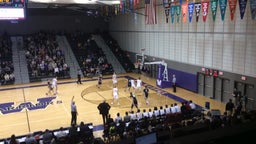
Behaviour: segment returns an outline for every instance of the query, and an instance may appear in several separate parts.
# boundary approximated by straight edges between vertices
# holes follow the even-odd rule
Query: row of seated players
[[[175,123],[180,122],[183,120],[190,119],[197,116],[201,116],[201,111],[197,109],[196,105],[190,100],[189,102],[183,102],[182,101],[181,106],[176,103],[170,105],[165,105],[165,107],[161,106],[158,108],[159,107],[154,107],[154,109],[149,108],[148,111],[145,109],[141,112],[139,108],[137,111],[138,112],[130,111],[130,113],[126,112],[124,116],[120,116],[120,113],[117,113],[116,118],[113,119],[109,114],[107,121],[107,124],[104,130],[104,134],[103,137],[108,138],[112,136],[110,135],[117,134],[121,137],[124,137],[124,133],[129,135],[131,134],[133,135],[135,131],[137,134],[137,130],[148,131],[149,126],[150,128],[151,129],[157,127],[157,125],[167,124],[167,125]]]
[[[69,72],[69,68],[65,61],[65,57],[64,56],[65,52],[60,48],[57,41],[56,40],[56,34],[54,33],[40,31],[40,32],[33,34],[25,36],[24,37],[24,48],[26,51],[26,56],[29,73],[30,78],[33,79],[52,76],[57,76],[60,78],[68,78],[70,77]]]
[[[9,37],[6,33],[0,36],[0,65],[1,63],[0,72],[0,79],[1,85],[12,84],[14,84],[15,80],[14,70],[12,58],[12,48],[11,50],[12,44],[11,45],[10,35]]]
[[[108,62],[104,53],[101,48],[98,47],[94,39],[90,34],[81,32],[75,32],[77,33],[67,34],[67,37],[78,62],[84,75],[88,77],[95,76],[93,75],[101,73],[104,74],[112,74],[113,72],[113,68],[111,64],[109,63]]]
[[[137,112],[131,111],[130,113],[126,111],[123,117],[118,112],[115,118],[111,118],[111,115],[108,116],[107,123],[104,130],[103,137],[106,140],[117,140],[112,137],[118,137],[122,139],[129,137],[135,137],[142,134],[146,134],[154,131],[161,130],[165,129],[166,130],[172,131],[172,136],[175,137],[179,135],[176,129],[192,126],[196,126],[195,127],[205,131],[207,130],[220,128],[229,127],[255,119],[255,114],[244,111],[241,113],[236,113],[233,115],[229,115],[225,111],[223,115],[214,115],[206,114],[202,113],[202,109],[196,107],[192,101],[188,102],[186,107],[186,102],[183,102],[180,107],[176,104],[172,104],[171,106],[166,105],[165,108],[161,105],[159,109],[155,106],[153,110],[149,109],[143,109],[142,113],[138,108]]]
[[[93,132],[93,127],[92,123],[88,123],[86,124],[82,121],[79,126],[73,125],[70,127],[66,128],[60,127],[59,129],[53,130],[46,129],[45,131],[38,131],[27,135],[21,136],[16,137],[14,134],[9,138],[0,142],[0,144],[79,144],[88,144],[93,143],[94,139]]]

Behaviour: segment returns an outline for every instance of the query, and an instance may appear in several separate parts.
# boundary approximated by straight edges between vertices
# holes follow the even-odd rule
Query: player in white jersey
[[[117,86],[117,81],[118,83],[117,79],[117,76],[115,72],[114,72],[112,76],[113,87],[116,86]]]
[[[139,78],[141,77],[139,77],[136,82],[137,82],[136,85],[136,91],[137,89],[140,93],[142,91],[141,87],[142,89],[142,80]]]
[[[131,79],[131,87],[134,89],[136,89],[135,80],[133,79]]]
[[[110,104],[112,104],[116,103],[114,102],[117,101],[117,104],[120,105],[119,102],[119,92],[117,87],[115,86],[114,86],[112,91],[113,95],[113,102]]]
[[[56,91],[58,90],[57,83],[57,77],[54,77],[52,80],[52,85],[55,96],[58,92]]]

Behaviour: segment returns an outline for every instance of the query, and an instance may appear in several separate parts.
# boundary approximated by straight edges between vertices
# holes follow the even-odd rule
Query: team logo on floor
[[[24,109],[26,108],[26,109],[30,111],[34,110],[43,109],[47,108],[48,105],[53,103],[53,100],[57,98],[55,97],[46,97],[42,98],[38,98],[37,100],[37,103],[33,104],[32,102],[28,102],[20,103],[20,104],[15,106],[15,103],[13,102],[4,103],[0,103],[0,111],[2,114],[6,114],[20,112]]]

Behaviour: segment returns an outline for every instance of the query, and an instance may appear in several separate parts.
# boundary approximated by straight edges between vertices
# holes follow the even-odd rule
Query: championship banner
[[[158,67],[158,71],[156,85],[161,88],[167,88],[171,86],[173,84],[171,83],[173,82],[169,81],[164,80],[164,74],[163,76],[164,72],[165,66],[161,64],[159,64]]]
[[[196,17],[196,21],[197,23],[199,18],[201,7],[201,3],[195,3],[195,7]]]
[[[247,0],[239,0],[239,4],[240,14],[240,18],[243,19],[246,8],[247,2]]]
[[[230,12],[231,21],[233,21],[236,9],[237,1],[238,0],[229,0],[229,4]]]
[[[179,23],[181,11],[181,6],[179,5],[177,5],[176,8],[177,22]]]
[[[170,12],[171,14],[171,20],[173,24],[174,22],[176,10],[176,6],[173,6],[172,4]]]
[[[186,3],[182,4],[182,15],[183,23],[186,23],[187,17],[188,5],[189,4]]]
[[[193,13],[194,9],[194,3],[189,3],[188,6],[189,20],[189,22],[192,22]]]
[[[227,4],[227,0],[219,0],[220,6],[221,17],[222,21],[224,21],[226,8]]]
[[[218,0],[211,0],[210,2],[212,14],[213,21],[215,21],[216,17],[216,15],[218,4]]]
[[[250,0],[250,2],[251,14],[252,20],[256,20],[256,0]]]
[[[202,2],[202,6],[203,18],[203,22],[206,22],[207,17],[208,13],[209,5],[209,1],[207,2]]]

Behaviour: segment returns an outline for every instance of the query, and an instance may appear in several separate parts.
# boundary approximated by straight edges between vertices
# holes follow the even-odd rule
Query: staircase
[[[126,73],[125,69],[122,66],[115,56],[112,52],[111,50],[105,42],[101,36],[97,35],[93,35],[93,37],[95,41],[98,46],[99,47],[101,48],[106,56],[107,61],[113,66],[114,71],[118,74],[122,73]]]
[[[27,64],[25,54],[25,52],[27,51],[23,50],[23,39],[20,35],[20,37],[11,37],[12,44],[12,48],[13,58],[12,56],[14,69],[15,80],[15,84],[19,84],[28,83],[30,82],[29,79]]]
[[[80,69],[81,69],[72,50],[70,46],[68,41],[65,36],[57,36],[56,39],[61,50],[64,51],[65,61],[68,66],[70,69],[70,77],[72,78],[76,78],[77,76],[77,70]],[[83,77],[83,74],[80,76]]]

